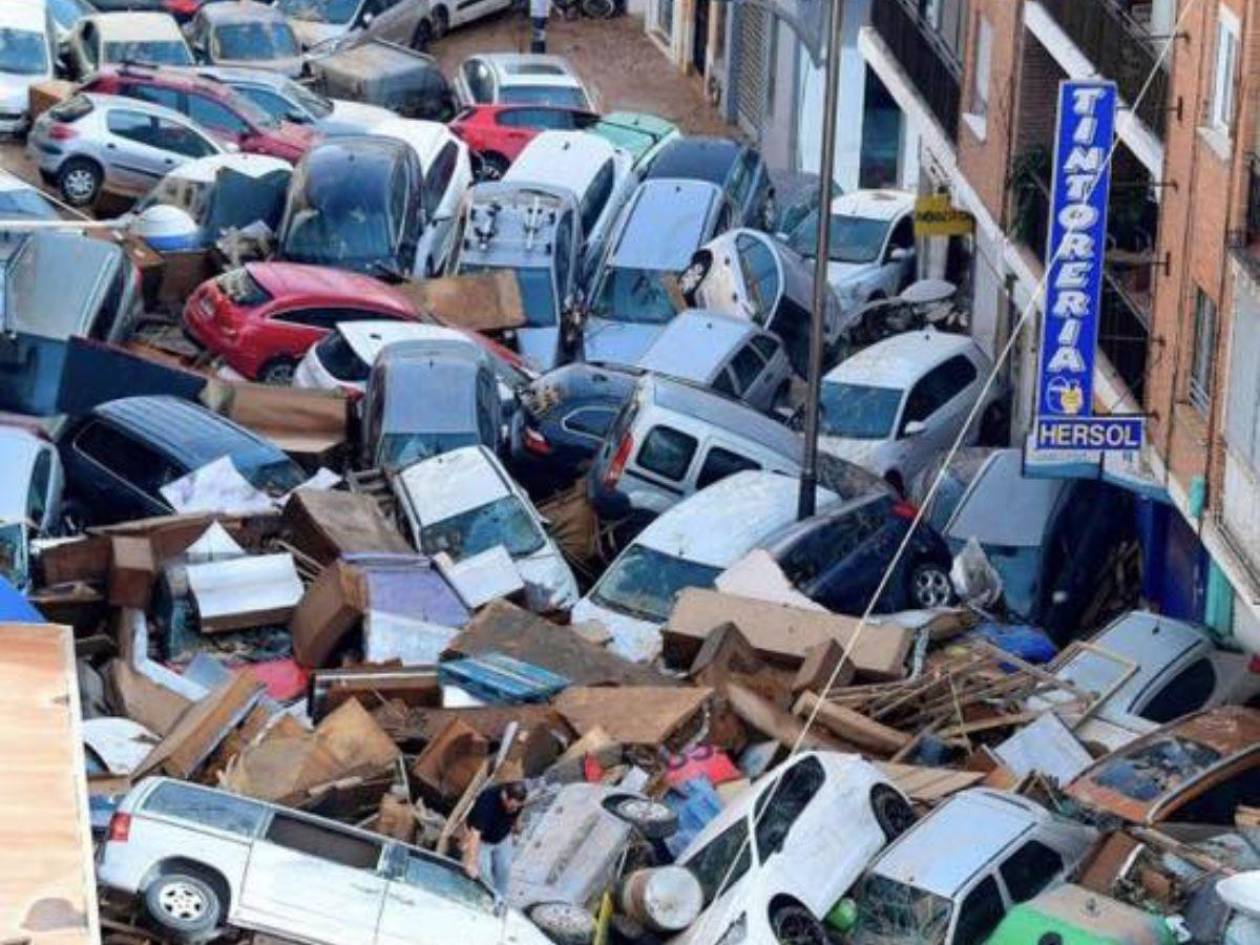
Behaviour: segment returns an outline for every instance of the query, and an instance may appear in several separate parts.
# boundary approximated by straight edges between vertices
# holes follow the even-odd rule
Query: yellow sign
[[[915,205],[914,218],[915,238],[942,236],[969,235],[974,232],[975,224],[974,217],[969,212],[952,207],[948,194],[937,194],[917,197]]]

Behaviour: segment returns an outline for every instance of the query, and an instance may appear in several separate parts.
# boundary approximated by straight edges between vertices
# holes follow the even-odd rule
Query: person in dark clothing
[[[503,785],[491,785],[479,794],[467,817],[465,841],[463,847],[463,863],[466,873],[474,879],[480,877],[500,892],[505,891],[511,850],[510,834],[514,831],[518,817],[528,797],[527,787],[521,782],[511,782]]]

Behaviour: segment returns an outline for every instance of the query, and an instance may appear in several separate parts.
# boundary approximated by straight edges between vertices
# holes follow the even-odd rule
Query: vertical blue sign
[[[1095,81],[1065,81],[1060,83],[1047,256],[1048,270],[1038,390],[1038,421],[1050,421],[1089,417],[1092,412],[1094,363],[1100,311],[1110,178],[1110,154],[1114,136],[1117,95],[1114,83]]]

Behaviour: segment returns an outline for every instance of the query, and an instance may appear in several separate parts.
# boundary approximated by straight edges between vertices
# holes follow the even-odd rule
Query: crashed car
[[[294,79],[302,74],[303,64],[298,39],[283,13],[271,6],[252,0],[240,0],[234,3],[206,3],[201,6],[188,28],[190,45],[198,61],[224,66],[245,66],[279,72]]]
[[[61,517],[61,499],[64,487],[64,472],[55,445],[42,437],[16,426],[0,425],[0,466],[6,470],[6,484],[0,491],[0,523],[25,522],[35,535],[50,534],[56,529]]]
[[[356,40],[346,47],[308,59],[307,64],[314,80],[313,87],[326,96],[383,107],[403,117],[445,122],[455,115],[457,108],[453,90],[435,59],[388,42]],[[422,4],[398,3],[393,10],[422,9]]]

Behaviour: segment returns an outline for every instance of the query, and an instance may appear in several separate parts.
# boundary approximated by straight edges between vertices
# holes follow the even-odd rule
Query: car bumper
[[[31,124],[29,112],[14,113],[10,112],[0,112],[0,135],[11,136],[19,136],[26,133]]]

